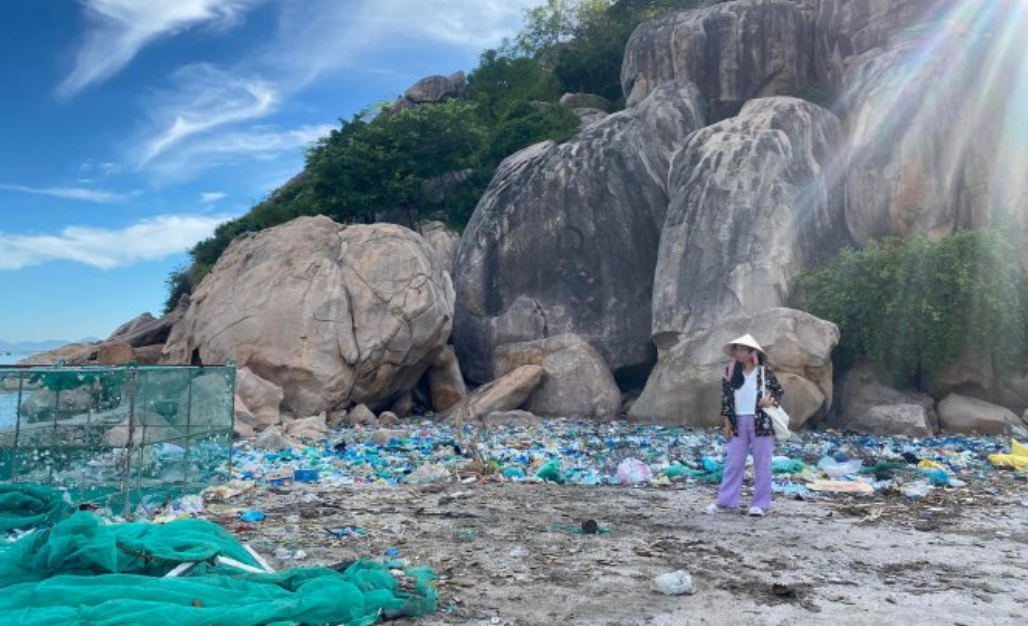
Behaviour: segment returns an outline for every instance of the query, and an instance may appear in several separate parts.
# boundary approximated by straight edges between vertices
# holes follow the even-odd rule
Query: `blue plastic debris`
[[[319,480],[319,471],[312,469],[298,469],[294,471],[294,481],[300,483],[317,483]]]
[[[255,523],[263,521],[265,519],[265,515],[262,511],[256,510],[244,511],[240,516],[240,521],[248,523]]]

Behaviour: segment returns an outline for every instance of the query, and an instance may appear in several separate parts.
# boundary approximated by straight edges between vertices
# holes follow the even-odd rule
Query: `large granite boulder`
[[[672,80],[685,80],[696,83],[708,103],[710,120],[717,121],[735,115],[749,99],[777,95],[794,95],[813,81],[811,54],[811,25],[812,1],[797,2],[790,0],[739,0],[696,10],[681,11],[640,25],[631,36],[626,49],[620,81],[629,106],[634,106],[660,85]]]
[[[67,389],[57,392],[48,388],[42,388],[29,393],[20,406],[20,415],[30,421],[41,421],[55,419],[66,419],[74,415],[87,413],[94,404],[94,391],[92,385],[85,385],[72,389]]]
[[[630,408],[629,417],[637,422],[703,427],[720,425],[720,399],[722,374],[728,360],[721,348],[731,340],[745,333],[751,333],[766,350],[770,367],[778,374],[785,390],[783,406],[792,418],[792,428],[798,429],[812,419],[826,413],[831,407],[833,396],[831,353],[840,338],[838,327],[801,311],[779,308],[750,317],[727,319],[705,331],[699,332],[663,351],[641,397]],[[823,399],[819,406],[814,404],[819,395]]]
[[[188,309],[190,301],[189,296],[183,296],[173,310],[160,318],[154,318],[150,313],[145,313],[121,326],[108,338],[106,342],[125,343],[134,348],[138,348],[162,344],[166,342],[174,325],[180,320]]]
[[[882,382],[871,367],[865,364],[859,364],[847,371],[840,381],[839,401],[826,422],[834,428],[860,433],[880,435],[907,435],[917,437],[927,437],[939,428],[939,420],[932,397],[918,392],[898,390]]]
[[[419,106],[437,104],[449,99],[460,98],[465,96],[467,88],[467,78],[463,72],[457,72],[449,76],[436,75],[423,78],[409,88],[388,110],[394,113],[401,113]]]
[[[145,346],[133,349],[134,354],[133,358],[138,365],[157,365],[161,362],[164,345],[162,343],[149,346]]]
[[[252,419],[251,425],[255,431],[260,431],[268,427],[280,424],[281,420],[281,406],[284,399],[284,393],[281,387],[256,375],[249,369],[244,367],[237,370],[236,377],[236,394],[247,410]]]
[[[100,345],[96,359],[96,364],[103,366],[118,366],[125,365],[135,360],[135,355],[133,347],[129,344],[117,341],[109,341]]]
[[[429,104],[438,103],[449,98],[457,98],[463,96],[467,86],[467,80],[464,72],[458,72],[448,76],[432,76],[422,79],[409,88],[403,96],[408,100],[416,104]]]
[[[916,438],[929,438],[935,433],[931,423],[931,413],[921,404],[910,403],[908,404],[885,404],[873,406],[855,420],[850,430],[862,433],[891,436],[908,436]]]
[[[158,320],[151,313],[146,312],[119,326],[110,336],[107,341],[119,341],[125,336],[137,331],[142,328]]]
[[[460,401],[444,414],[444,418],[453,422],[460,423],[480,421],[491,413],[512,411],[522,407],[545,378],[545,371],[540,365],[525,365],[518,368],[492,382],[480,387]]]
[[[649,334],[651,298],[657,246],[667,206],[666,177],[673,154],[689,134],[704,124],[703,108],[695,85],[675,82],[665,84],[637,107],[611,116],[584,129],[566,144],[541,143],[505,159],[479,204],[463,236],[454,271],[458,305],[453,338],[466,377],[480,383],[490,379],[493,351],[499,345],[575,332],[598,350],[612,370],[649,364],[652,358]]]
[[[611,103],[601,96],[593,94],[583,93],[566,93],[559,99],[559,104],[572,110],[587,109],[595,109],[605,112],[609,112],[612,107]]]
[[[603,110],[591,108],[580,108],[572,110],[579,118],[583,127],[591,125],[603,120],[610,116],[609,114]]]
[[[842,132],[837,118],[826,110],[798,98],[776,97],[749,101],[738,116],[693,133],[673,161],[670,178],[671,200],[659,247],[653,302],[653,335],[658,347],[675,343],[679,334],[705,330],[728,315],[748,316],[788,304],[795,278],[814,264],[836,253],[848,240],[843,221],[843,198],[830,164],[842,144]]]
[[[448,273],[452,273],[454,264],[460,244],[461,238],[459,234],[441,222],[433,221],[421,225],[421,234],[439,267]]]
[[[242,439],[249,439],[255,436],[257,432],[255,427],[256,419],[253,414],[237,394],[234,398],[234,421],[233,428],[235,437]]]
[[[847,68],[853,59],[876,48],[885,48],[909,28],[932,19],[934,10],[941,6],[937,0],[817,0],[813,29],[815,40],[813,58],[818,81],[837,94],[841,93]]]
[[[467,395],[467,389],[454,348],[448,345],[441,350],[427,373],[432,407],[437,412],[444,412],[451,408]]]
[[[284,389],[283,407],[295,415],[314,415],[356,402],[384,402],[414,386],[445,343],[452,326],[454,294],[449,276],[437,265],[423,239],[409,230],[392,224],[342,226],[325,217],[301,218],[271,229],[236,238],[194,294],[188,311],[172,332],[164,352],[166,363],[219,363],[231,360]]]
[[[1015,436],[1023,437],[1028,431],[1028,425],[1019,417],[1008,409],[977,399],[955,394],[950,394],[938,404],[938,412],[942,428],[946,433]]]
[[[542,417],[612,419],[617,416],[621,403],[621,394],[613,376],[600,355],[585,341],[574,335],[563,335],[545,339],[503,346],[497,349],[494,364],[494,376],[501,377],[524,365],[540,365],[547,376],[524,405],[525,410]]]
[[[1001,0],[987,13],[976,16],[980,29],[952,24],[942,31],[939,26],[923,29],[886,48],[875,49],[851,60],[844,77],[845,105],[848,112],[851,145],[846,168],[846,222],[853,238],[860,244],[886,236],[906,236],[921,233],[937,239],[963,229],[993,226],[1024,231],[1028,224],[1028,188],[1021,163],[1024,143],[1017,138],[1028,103],[1028,90],[1011,78],[1023,72],[1023,54],[1004,45],[1004,37],[981,37],[979,31],[1028,29],[1028,15],[1011,11],[1012,4]],[[989,81],[983,80],[983,70],[999,78]]]

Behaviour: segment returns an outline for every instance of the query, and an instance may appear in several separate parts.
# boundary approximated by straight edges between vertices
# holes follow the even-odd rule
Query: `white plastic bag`
[[[775,435],[775,439],[781,441],[788,441],[792,436],[790,429],[790,417],[786,411],[779,406],[773,405],[762,410],[766,413],[771,420]],[[762,377],[764,384],[764,390],[763,397],[768,398],[772,397],[767,386],[767,382],[766,367],[762,373]]]
[[[620,463],[616,473],[616,480],[618,484],[625,485],[634,485],[644,483],[651,481],[653,477],[652,470],[643,462],[634,458],[627,458]]]
[[[692,578],[689,572],[682,570],[661,575],[652,580],[651,585],[654,591],[667,595],[691,595],[695,593]]]

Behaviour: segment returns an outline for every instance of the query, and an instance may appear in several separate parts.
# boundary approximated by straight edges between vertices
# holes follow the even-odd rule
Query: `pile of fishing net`
[[[384,565],[373,562],[357,562],[340,571],[328,568],[295,569],[279,573],[267,573],[259,559],[216,524],[190,518],[161,525],[142,523],[110,524],[89,512],[77,512],[61,499],[61,493],[38,486],[0,485],[0,529],[36,530],[0,547],[0,624],[88,626],[192,626],[327,625],[366,626],[387,617],[428,615],[436,610],[436,595],[429,585],[433,575],[427,570],[408,570],[409,586],[405,591]]]

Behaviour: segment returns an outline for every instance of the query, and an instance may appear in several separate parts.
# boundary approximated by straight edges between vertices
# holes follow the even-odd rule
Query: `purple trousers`
[[[721,507],[734,509],[739,507],[741,489],[744,481],[747,457],[751,446],[754,459],[755,489],[752,505],[766,511],[770,509],[772,498],[772,460],[775,442],[773,437],[757,437],[755,431],[755,415],[741,415],[737,417],[738,435],[733,437],[728,446],[726,465],[718,496],[717,503]]]

